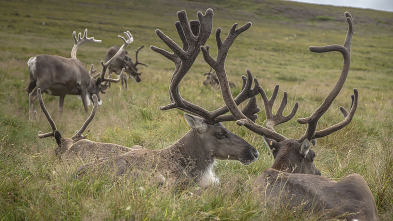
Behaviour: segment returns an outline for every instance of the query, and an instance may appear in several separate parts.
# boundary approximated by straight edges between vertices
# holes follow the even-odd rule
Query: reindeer
[[[121,79],[115,79],[105,78],[105,72],[109,65],[119,56],[126,46],[132,42],[133,40],[131,33],[125,32],[127,40],[123,37],[119,36],[124,42],[124,43],[118,53],[105,63],[101,62],[102,66],[101,74],[90,76],[93,72],[93,66],[92,66],[89,74],[84,65],[75,57],[79,46],[86,42],[97,43],[101,42],[101,40],[95,40],[94,37],[88,38],[87,35],[87,30],[86,28],[82,38],[80,32],[77,38],[74,30],[73,34],[74,40],[74,45],[71,52],[71,58],[67,58],[54,55],[38,55],[31,58],[27,62],[29,70],[29,84],[26,90],[29,97],[29,120],[31,121],[36,119],[36,113],[33,104],[35,102],[37,93],[37,88],[40,88],[43,93],[47,93],[55,96],[59,96],[59,117],[63,110],[64,99],[67,94],[76,95],[80,96],[86,113],[88,113],[88,109],[87,106],[95,93],[98,98],[99,105],[102,104],[99,93],[105,93],[106,86],[103,82],[117,82]]]
[[[220,182],[212,170],[216,159],[228,160],[236,160],[246,165],[251,163],[257,159],[259,155],[258,151],[247,142],[224,127],[220,122],[235,120],[231,115],[224,115],[229,111],[226,106],[213,111],[209,111],[182,98],[179,92],[179,84],[193,64],[200,51],[200,47],[206,42],[210,35],[212,27],[213,10],[207,9],[205,15],[198,11],[198,21],[189,21],[185,11],[179,11],[177,15],[179,20],[175,24],[178,33],[183,44],[182,48],[160,30],[156,30],[156,33],[165,44],[171,49],[173,53],[151,45],[152,50],[164,56],[175,64],[175,68],[169,88],[171,103],[159,109],[166,110],[176,108],[185,112],[185,118],[191,130],[174,144],[164,149],[157,150],[141,149],[131,151],[113,158],[108,158],[95,162],[90,163],[78,169],[78,174],[82,175],[90,171],[97,172],[108,170],[113,174],[120,175],[137,172],[150,171],[157,176],[164,178],[166,185],[181,187],[191,182],[195,182],[203,187]],[[239,104],[248,99],[249,100],[243,111],[248,117],[256,118],[255,113],[259,111],[255,104],[255,98],[256,90],[252,91],[246,85],[234,101]]]
[[[350,65],[350,49],[353,32],[353,24],[351,15],[345,11],[346,20],[349,26],[344,45],[333,45],[321,47],[310,47],[311,52],[323,53],[333,51],[341,52],[344,59],[344,65],[339,79],[334,87],[320,107],[315,110],[310,117],[297,119],[300,124],[307,124],[307,131],[298,139],[287,138],[274,130],[275,126],[288,121],[294,117],[298,108],[298,103],[295,104],[290,114],[284,117],[283,112],[287,104],[287,93],[285,92],[281,103],[275,115],[272,110],[280,86],[276,85],[271,98],[268,99],[263,89],[259,85],[257,79],[254,79],[255,85],[252,90],[257,90],[261,96],[265,107],[266,121],[266,126],[261,126],[249,119],[240,111],[231,95],[224,64],[228,50],[238,35],[250,28],[251,22],[237,29],[235,24],[223,42],[220,37],[221,29],[217,29],[216,39],[218,47],[218,53],[216,61],[210,55],[208,46],[201,47],[206,62],[216,71],[220,83],[223,98],[232,115],[237,119],[237,123],[262,136],[273,153],[274,161],[272,167],[264,171],[255,181],[253,191],[260,196],[263,203],[272,206],[287,206],[291,209],[298,207],[302,210],[316,212],[324,212],[329,217],[344,218],[348,220],[378,220],[376,205],[372,194],[363,177],[357,174],[350,175],[338,182],[322,176],[320,172],[315,166],[313,162],[316,154],[310,148],[310,143],[315,144],[315,139],[326,136],[341,129],[350,123],[355,113],[358,102],[358,92],[355,88],[349,113],[345,108],[340,107],[344,120],[328,128],[316,131],[318,121],[329,108],[343,86],[348,74]],[[247,71],[248,79],[243,78],[248,84],[252,85],[252,77],[251,72]]]
[[[129,78],[134,78],[136,82],[140,82],[141,80],[140,75],[143,73],[138,73],[138,70],[137,65],[142,65],[146,67],[148,67],[147,65],[138,61],[138,54],[140,50],[145,46],[143,44],[140,48],[135,51],[136,52],[135,59],[135,64],[132,60],[128,55],[128,53],[125,49],[120,55],[120,56],[115,59],[109,66],[109,77],[114,72],[118,75],[120,75],[121,83],[123,89],[127,89],[128,79]],[[105,61],[107,61],[112,58],[114,54],[118,53],[119,47],[117,46],[112,46],[107,52],[106,54]],[[124,67],[125,71],[125,72],[129,74],[129,77],[125,76],[127,75],[122,75],[121,72]]]
[[[212,73],[212,67],[209,71],[209,72],[202,74],[205,76],[207,76],[204,82],[203,81],[203,85],[208,86],[209,84],[212,88],[219,89],[220,87],[218,79],[214,71]],[[237,85],[233,82],[229,81],[229,85],[231,88],[235,88],[236,86]]]
[[[39,132],[37,137],[41,138],[54,137],[58,146],[55,150],[56,155],[63,161],[72,162],[79,160],[85,163],[107,157],[114,156],[131,151],[134,147],[130,148],[123,146],[115,144],[109,143],[103,143],[91,141],[86,139],[88,135],[82,135],[90,123],[93,119],[96,113],[98,106],[98,99],[96,94],[93,94],[92,98],[93,100],[93,108],[91,113],[80,129],[76,133],[75,135],[70,138],[66,138],[62,137],[55,124],[52,118],[48,112],[44,104],[41,93],[41,89],[39,87],[37,90],[37,94],[40,106],[51,126],[52,132],[45,133]]]

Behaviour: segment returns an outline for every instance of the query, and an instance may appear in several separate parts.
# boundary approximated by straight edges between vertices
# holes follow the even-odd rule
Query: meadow
[[[272,166],[273,158],[260,136],[232,122],[223,123],[229,130],[242,137],[258,149],[260,156],[257,161],[247,166],[234,161],[218,161],[215,171],[220,178],[220,185],[202,189],[195,185],[181,192],[156,187],[143,178],[133,181],[122,179],[116,181],[103,177],[95,179],[75,179],[76,165],[69,165],[59,161],[54,152],[56,144],[53,138],[39,139],[36,133],[50,131],[50,126],[36,103],[38,122],[28,122],[28,97],[25,90],[28,84],[27,62],[30,57],[40,54],[51,54],[69,57],[73,44],[72,31],[82,32],[87,27],[89,35],[101,40],[102,44],[84,44],[78,51],[78,58],[89,68],[91,63],[98,69],[108,48],[122,41],[116,37],[128,29],[136,40],[126,48],[133,57],[136,49],[145,44],[138,58],[149,67],[140,67],[142,82],[129,81],[128,90],[122,90],[120,85],[113,84],[102,97],[103,103],[89,127],[88,138],[95,141],[116,143],[127,146],[139,145],[151,149],[165,148],[179,139],[189,130],[181,110],[160,111],[159,107],[169,104],[168,88],[174,68],[173,63],[149,49],[150,45],[167,48],[154,32],[160,29],[180,44],[174,25],[177,11],[186,9],[189,19],[197,19],[196,13],[210,8],[214,9],[213,30],[221,26],[225,37],[233,23],[243,24],[249,21],[253,23],[251,28],[239,36],[230,50],[226,63],[228,78],[239,86],[232,91],[239,94],[242,76],[249,68],[270,97],[275,84],[280,84],[279,101],[284,91],[289,93],[289,107],[299,101],[299,109],[294,119],[277,127],[277,131],[288,137],[299,138],[306,128],[296,122],[297,118],[309,116],[322,102],[337,81],[342,67],[342,57],[339,53],[316,54],[309,52],[308,47],[335,44],[343,44],[347,28],[343,14],[347,10],[353,15],[355,29],[351,50],[352,56],[351,67],[347,81],[330,109],[319,121],[319,128],[325,128],[343,119],[338,107],[349,108],[353,88],[359,89],[359,104],[352,122],[342,130],[319,140],[313,149],[317,155],[315,163],[325,176],[337,181],[352,173],[358,173],[365,178],[376,201],[380,220],[393,220],[393,89],[393,13],[351,8],[311,5],[275,0],[224,1],[216,0],[199,1],[163,0],[67,1],[50,0],[30,1],[16,0],[0,2],[0,220],[88,220],[92,219],[165,220],[319,220],[319,214],[301,213],[284,208],[277,210],[261,206],[257,197],[250,192],[253,180],[264,170]],[[180,86],[181,94],[190,101],[211,110],[225,105],[219,91],[202,85],[203,74],[210,69],[200,55]],[[87,117],[77,96],[66,96],[63,116],[57,118],[58,98],[44,94],[44,101],[63,136],[71,137]],[[217,51],[213,33],[208,41],[213,55]],[[259,114],[257,122],[262,126],[265,118],[263,109]],[[264,107],[259,97],[259,106]]]

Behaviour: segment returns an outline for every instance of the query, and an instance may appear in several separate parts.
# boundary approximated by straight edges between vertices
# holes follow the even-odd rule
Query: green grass
[[[352,173],[358,173],[365,178],[375,198],[381,220],[393,220],[393,147],[393,89],[393,66],[391,61],[393,56],[393,13],[349,8],[310,5],[281,1],[179,1],[42,1],[32,2],[26,1],[0,1],[0,145],[0,220],[33,219],[41,220],[66,219],[198,220],[318,220],[319,214],[297,214],[287,209],[277,211],[261,206],[258,199],[250,191],[253,180],[273,162],[260,136],[231,122],[224,124],[232,131],[241,136],[257,148],[261,154],[260,159],[247,167],[233,161],[219,161],[215,170],[221,181],[219,186],[202,189],[192,185],[181,193],[165,188],[157,188],[149,179],[121,180],[114,183],[108,176],[94,179],[74,179],[75,166],[59,162],[54,153],[56,144],[53,138],[41,140],[37,139],[37,131],[50,131],[48,123],[36,104],[39,120],[35,123],[28,123],[28,101],[25,89],[28,83],[27,59],[38,54],[54,54],[69,57],[73,43],[71,32],[80,32],[88,27],[90,36],[103,40],[101,44],[85,44],[78,50],[78,58],[89,67],[92,62],[98,68],[109,46],[122,43],[116,36],[127,30],[132,31],[135,41],[127,48],[131,55],[139,46],[146,45],[139,55],[140,61],[150,66],[142,68],[142,83],[130,81],[128,91],[123,91],[115,83],[102,98],[104,102],[90,126],[89,140],[108,142],[129,146],[137,144],[152,149],[166,148],[186,133],[189,129],[180,110],[160,111],[159,107],[169,103],[168,88],[174,67],[173,63],[150,50],[148,46],[166,47],[155,34],[157,27],[179,43],[174,26],[176,11],[186,9],[189,19],[196,19],[196,12],[212,8],[215,12],[213,28],[222,27],[224,36],[234,23],[254,22],[252,27],[240,36],[230,49],[226,64],[228,79],[241,86],[241,77],[249,68],[269,96],[276,84],[280,84],[279,101],[284,90],[289,93],[289,107],[298,101],[300,105],[295,118],[309,116],[321,103],[336,82],[342,66],[342,56],[337,53],[312,54],[307,47],[343,43],[347,27],[342,15],[348,9],[355,20],[355,31],[353,39],[351,71],[342,91],[320,122],[321,129],[341,120],[340,105],[349,108],[353,88],[358,88],[360,98],[357,112],[351,124],[340,131],[318,140],[315,163],[325,176],[338,180]],[[204,73],[210,69],[200,56],[180,86],[181,93],[186,99],[211,110],[224,104],[218,91],[203,87]],[[80,99],[73,96],[66,96],[63,117],[57,118],[57,98],[44,94],[45,103],[63,136],[70,138],[86,118]],[[276,130],[288,137],[298,138],[306,130],[293,119],[284,125],[279,125]],[[208,41],[212,55],[216,53],[214,33]],[[264,113],[260,113],[258,123],[263,124]],[[238,87],[233,93],[239,93]]]

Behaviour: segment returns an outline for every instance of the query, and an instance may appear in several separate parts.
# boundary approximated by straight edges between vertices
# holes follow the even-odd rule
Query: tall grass
[[[231,122],[224,124],[233,132],[240,135],[260,151],[260,159],[247,167],[233,161],[220,161],[215,169],[221,181],[220,185],[204,189],[191,185],[183,192],[157,187],[147,179],[123,179],[115,182],[107,177],[74,179],[75,165],[64,164],[55,157],[54,150],[56,145],[53,139],[38,140],[36,132],[49,130],[49,124],[38,108],[39,121],[28,124],[28,101],[25,89],[28,83],[27,59],[38,54],[54,54],[68,57],[73,43],[71,33],[89,28],[89,35],[104,41],[100,44],[83,45],[78,52],[78,57],[88,68],[92,62],[98,68],[108,47],[122,42],[115,36],[127,30],[131,31],[136,41],[127,48],[130,54],[142,45],[146,46],[140,53],[139,59],[150,67],[142,67],[142,83],[130,82],[128,91],[120,91],[120,85],[113,85],[102,98],[104,102],[90,126],[89,140],[117,143],[128,146],[138,144],[151,149],[163,148],[175,142],[189,129],[180,110],[160,111],[157,107],[168,104],[168,87],[174,67],[172,63],[148,49],[149,44],[166,48],[153,31],[158,28],[179,42],[173,23],[176,21],[176,11],[185,9],[190,19],[196,19],[196,12],[211,7],[215,12],[213,28],[221,27],[226,34],[233,23],[253,22],[251,29],[241,35],[231,48],[226,64],[229,80],[241,84],[241,77],[249,68],[270,96],[275,84],[280,84],[280,91],[288,91],[290,104],[301,103],[296,118],[310,115],[320,104],[336,82],[342,66],[342,57],[338,54],[311,54],[307,48],[312,45],[343,44],[347,26],[342,15],[347,9],[353,15],[355,23],[351,70],[343,89],[331,108],[320,121],[321,129],[341,120],[339,106],[349,107],[352,88],[358,88],[360,96],[358,109],[351,124],[340,131],[318,141],[316,164],[325,176],[338,180],[352,173],[361,174],[366,180],[375,198],[381,220],[393,219],[393,153],[392,146],[393,124],[392,55],[393,14],[379,11],[306,5],[297,3],[276,1],[164,1],[37,1],[0,1],[0,164],[0,220],[29,219],[70,219],[199,220],[209,219],[222,220],[318,220],[318,214],[294,214],[291,210],[273,211],[260,205],[258,199],[250,191],[254,179],[264,170],[272,165],[272,158],[264,145],[261,137]],[[181,93],[187,99],[209,109],[218,108],[224,104],[218,91],[202,86],[203,74],[210,69],[200,56],[181,84]],[[63,116],[54,120],[65,138],[72,136],[86,118],[80,99],[67,95]],[[277,127],[277,131],[289,137],[300,137],[305,129],[294,120]],[[58,115],[57,98],[44,94],[44,100],[52,116]],[[263,124],[264,113],[260,113],[258,123]],[[215,45],[214,33],[207,44]]]

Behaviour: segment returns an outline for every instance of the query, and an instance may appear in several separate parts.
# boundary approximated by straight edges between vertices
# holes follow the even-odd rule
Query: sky
[[[393,0],[289,0],[291,1],[320,4],[327,5],[342,6],[346,6],[358,8],[364,8],[377,10],[388,11],[393,12]]]

